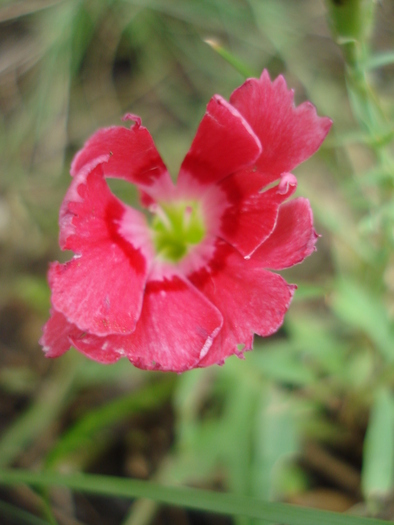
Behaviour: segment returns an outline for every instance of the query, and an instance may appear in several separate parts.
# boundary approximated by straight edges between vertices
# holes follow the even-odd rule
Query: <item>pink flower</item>
[[[217,94],[211,99],[191,147],[182,164],[176,186],[172,181],[147,130],[137,116],[125,115],[136,122],[131,128],[115,127],[100,130],[92,136],[74,159],[71,168],[72,182],[60,209],[60,247],[76,254],[65,264],[53,263],[48,271],[52,295],[51,317],[45,326],[41,342],[48,357],[58,357],[72,346],[96,361],[110,363],[126,356],[136,367],[181,372],[189,369],[223,363],[228,356],[252,349],[253,335],[269,336],[281,326],[295,288],[270,269],[281,270],[300,262],[313,251],[316,238],[310,205],[306,199],[300,198],[285,202],[296,190],[296,177],[289,172],[318,149],[329,130],[332,121],[317,116],[314,106],[306,102],[297,107],[282,75],[272,82],[265,70],[260,79],[249,79],[231,95],[230,104]],[[126,205],[110,192],[105,177],[123,178],[138,187],[147,215]]]

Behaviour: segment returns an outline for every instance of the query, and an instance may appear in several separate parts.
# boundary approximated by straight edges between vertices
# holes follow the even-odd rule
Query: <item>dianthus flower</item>
[[[310,205],[305,198],[296,198],[285,203],[296,189],[296,177],[289,172],[319,149],[331,125],[329,118],[319,118],[313,105],[306,102],[297,107],[282,75],[272,82],[266,70],[259,79],[249,79],[231,95],[230,103],[217,94],[210,101],[195,138],[181,166],[176,186],[172,181],[150,135],[136,115],[124,116],[136,122],[130,127],[112,127],[95,132],[74,159],[71,168],[72,182],[60,209],[60,247],[76,254],[65,264],[53,263],[48,271],[52,295],[51,317],[45,326],[41,342],[48,357],[58,357],[72,346],[95,361],[109,364],[125,356],[138,368],[181,372],[189,369],[223,363],[228,356],[252,349],[253,335],[268,336],[281,326],[295,289],[273,270],[281,270],[300,262],[313,251],[316,239]],[[127,206],[111,193],[106,182],[107,177],[124,179],[138,187],[146,214]]]

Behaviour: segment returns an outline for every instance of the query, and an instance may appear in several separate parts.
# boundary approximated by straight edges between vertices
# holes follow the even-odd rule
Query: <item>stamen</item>
[[[162,208],[156,203],[149,206],[149,211],[157,216],[168,231],[172,229],[172,224],[168,216]]]
[[[193,207],[189,205],[187,206],[186,207],[184,213],[184,223],[186,231],[189,228],[192,217],[193,211]]]
[[[153,240],[157,256],[174,263],[180,261],[183,257],[189,253],[192,247],[200,243],[203,239],[205,235],[205,226],[199,208],[199,203],[192,201],[184,201],[181,200],[168,203],[154,204],[149,208],[154,215],[151,225]]]

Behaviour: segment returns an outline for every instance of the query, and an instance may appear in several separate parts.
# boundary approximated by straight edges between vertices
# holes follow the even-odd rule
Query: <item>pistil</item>
[[[201,242],[205,236],[206,229],[201,211],[200,203],[192,201],[176,201],[169,203],[163,203],[156,205],[153,211],[154,215],[151,226],[153,240],[157,255],[163,259],[175,263],[179,261],[188,254],[191,248]]]

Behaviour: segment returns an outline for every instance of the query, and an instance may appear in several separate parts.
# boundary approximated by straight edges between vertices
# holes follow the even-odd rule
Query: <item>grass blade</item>
[[[266,521],[292,525],[386,525],[385,521],[299,507],[286,504],[264,502],[245,496],[233,494],[227,494],[182,487],[167,487],[147,481],[143,481],[107,476],[85,474],[65,475],[45,472],[39,473],[23,470],[0,470],[0,484],[8,485],[21,484],[27,484],[37,487],[44,487],[63,486],[73,490],[110,496],[130,498],[149,498],[161,503],[227,515],[241,515]]]
[[[30,525],[49,525],[49,522],[38,517],[28,512],[15,507],[15,506],[7,503],[3,501],[0,501],[0,516],[14,520],[18,520],[17,522],[21,525],[23,524]],[[16,524],[16,521],[12,522]]]

